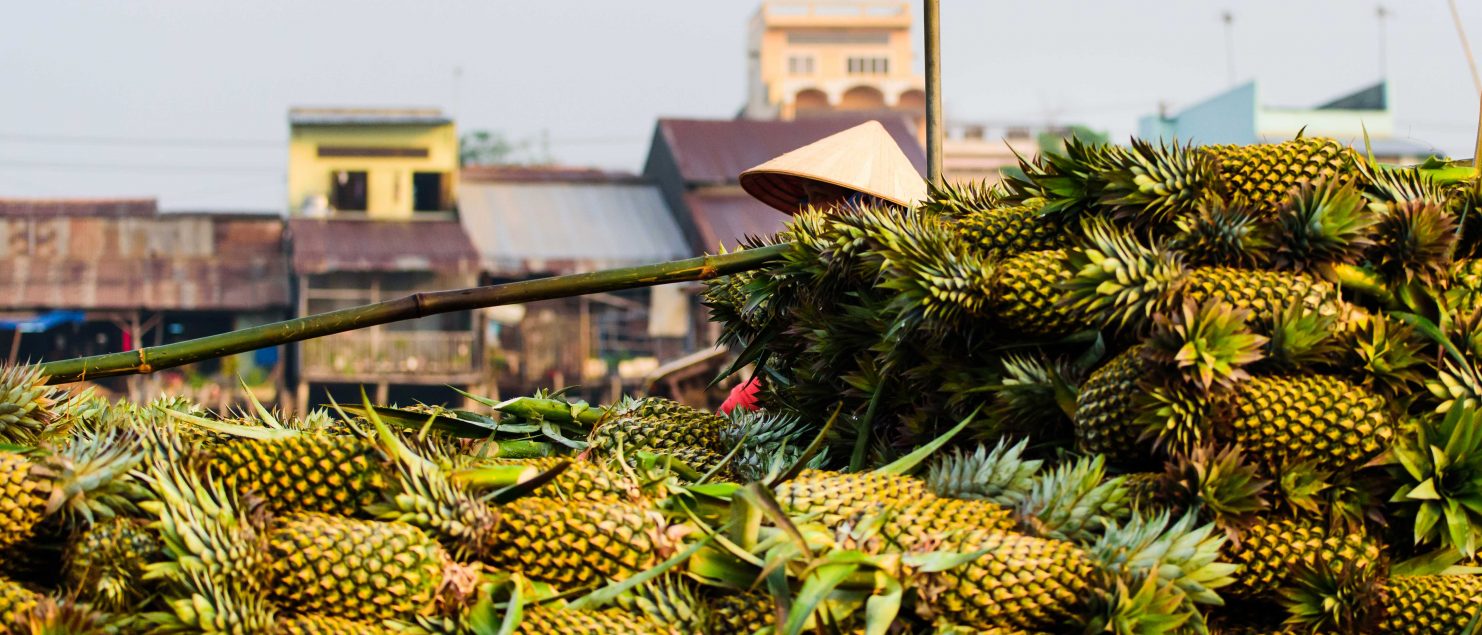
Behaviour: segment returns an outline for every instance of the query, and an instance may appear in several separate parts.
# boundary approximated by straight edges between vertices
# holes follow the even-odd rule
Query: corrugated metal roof
[[[631,173],[605,170],[597,168],[590,168],[559,166],[466,166],[460,169],[459,182],[519,182],[523,183],[542,182],[584,183],[644,183],[642,177]]]
[[[291,125],[441,125],[452,123],[451,119],[435,108],[313,108],[299,107],[290,109],[289,120]]]
[[[655,185],[629,182],[503,182],[485,183],[464,181],[459,186],[460,217],[480,254],[485,270],[495,274],[570,273],[689,257],[691,251]]]
[[[0,217],[0,252],[5,255],[4,266],[0,266],[0,307],[19,309],[60,308],[88,309],[265,310],[289,306],[289,278],[280,218],[214,218],[209,216],[97,217],[60,216]]]
[[[288,221],[294,271],[300,274],[315,274],[341,271],[348,272],[428,271],[443,273],[473,273],[477,271],[478,254],[459,221],[398,221],[294,218]]]
[[[842,115],[801,119],[791,121],[659,119],[655,142],[661,139],[670,147],[684,181],[690,184],[722,184],[735,183],[741,172],[782,154],[872,119],[879,119],[919,172],[926,171],[925,153],[906,117],[862,117]]]
[[[684,196],[686,204],[690,209],[704,249],[713,253],[722,245],[729,249],[736,248],[746,237],[771,235],[785,228],[790,217],[751,197],[738,189],[725,188],[692,192]]]
[[[153,216],[158,212],[156,200],[151,198],[125,199],[8,199],[0,198],[0,217],[139,217]]]

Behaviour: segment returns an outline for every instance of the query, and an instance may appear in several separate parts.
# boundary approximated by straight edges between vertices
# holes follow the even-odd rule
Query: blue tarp
[[[64,324],[77,324],[85,321],[85,312],[76,310],[56,310],[26,318],[10,319],[0,319],[0,331],[18,331],[22,333],[39,333]]]

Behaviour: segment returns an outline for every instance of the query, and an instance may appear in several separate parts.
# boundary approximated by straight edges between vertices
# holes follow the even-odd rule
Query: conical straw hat
[[[788,214],[795,214],[806,203],[818,204],[829,201],[807,200],[807,185],[814,183],[823,183],[870,195],[908,208],[926,197],[927,187],[923,179],[883,126],[877,121],[869,121],[789,152],[740,174],[740,185],[753,197]]]

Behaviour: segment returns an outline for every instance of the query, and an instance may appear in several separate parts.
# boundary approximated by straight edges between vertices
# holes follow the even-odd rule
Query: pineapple
[[[1074,271],[1067,266],[1069,253],[1064,249],[1021,253],[1006,258],[993,266],[991,282],[985,292],[992,315],[997,321],[1014,330],[1033,336],[1067,335],[1091,327],[1074,311],[1061,307],[1064,292],[1061,288]]]
[[[1432,200],[1418,199],[1400,202],[1387,207],[1379,219],[1374,231],[1375,244],[1370,255],[1376,269],[1394,284],[1408,284],[1416,281],[1431,287],[1442,286],[1450,269],[1457,238],[1457,218],[1440,203]]]
[[[131,446],[136,442],[133,436],[118,430],[87,439],[76,438],[58,448],[58,453],[33,460],[23,455],[0,450],[0,551],[29,539],[39,521],[56,513],[90,522],[96,516],[112,516],[115,507],[127,504],[109,491],[114,482],[138,463],[143,453]]]
[[[1169,247],[1181,255],[1185,264],[1191,266],[1230,266],[1245,269],[1258,268],[1270,260],[1271,230],[1245,201],[1205,200],[1195,213],[1175,219],[1175,231],[1169,242]]]
[[[441,546],[421,530],[406,524],[355,520],[319,513],[299,513],[277,520],[267,538],[269,556],[267,587],[277,604],[317,615],[367,621],[425,615],[436,608],[434,600],[450,575],[444,571],[452,564]]]
[[[520,572],[532,579],[568,587],[580,587],[610,579],[622,579],[654,566],[668,549],[663,518],[647,508],[627,503],[607,502],[561,501],[539,498],[522,498],[500,508],[500,521],[484,560],[497,568]]]
[[[985,181],[944,182],[928,183],[926,200],[922,200],[918,209],[923,214],[941,216],[954,219],[961,219],[980,211],[1003,207],[1006,192]]]
[[[1068,542],[1026,536],[1010,532],[970,531],[943,539],[933,550],[984,554],[969,563],[937,573],[926,574],[917,589],[921,601],[917,608],[924,617],[977,628],[1014,627],[1030,630],[1049,628],[1076,620],[1097,580],[1097,567],[1085,552]]]
[[[1262,211],[1274,212],[1286,198],[1289,192],[1297,187],[1323,179],[1346,182],[1356,177],[1356,164],[1361,160],[1354,151],[1329,138],[1300,137],[1277,144],[1261,144],[1246,146],[1207,146],[1200,149],[1218,162],[1222,185],[1227,197],[1236,196],[1251,201]]]
[[[57,404],[55,397],[56,389],[48,386],[39,366],[9,366],[0,369],[0,443],[28,443],[54,419],[53,406]]]
[[[1078,391],[1074,427],[1076,449],[1087,454],[1101,454],[1117,465],[1136,466],[1145,461],[1151,452],[1151,445],[1142,441],[1142,428],[1138,421],[1142,405],[1139,396],[1143,391],[1141,383],[1153,369],[1153,364],[1145,358],[1143,345],[1136,345],[1117,355],[1089,376]]]
[[[270,509],[280,512],[321,512],[353,517],[378,499],[387,482],[382,455],[373,442],[356,437],[311,433],[289,433],[275,438],[259,439],[232,439],[217,446],[208,467],[210,473],[219,476],[228,487],[244,491],[253,491],[266,502]]]
[[[0,577],[0,627],[14,623],[24,614],[28,612],[42,600],[43,596],[15,582]]]
[[[765,592],[752,591],[739,593],[727,593],[710,601],[710,614],[706,632],[715,633],[733,633],[739,635],[751,635],[762,629],[775,627],[777,619],[774,599]]]
[[[144,579],[147,565],[163,558],[163,546],[157,534],[148,529],[146,520],[122,517],[102,522],[82,532],[68,546],[64,572],[69,587],[100,610],[111,611],[126,611],[139,605],[152,591],[153,583]]]
[[[720,445],[720,436],[728,425],[725,419],[712,413],[691,408],[663,398],[646,398],[611,414],[595,427],[588,441],[591,449],[606,453],[616,451],[620,441],[627,453],[639,450],[661,451],[681,447],[703,448],[715,452],[725,450]]]
[[[1269,468],[1300,459],[1314,460],[1316,469],[1340,470],[1359,465],[1388,449],[1395,434],[1387,403],[1373,392],[1342,378],[1326,375],[1302,376],[1256,376],[1241,382],[1231,389],[1214,395],[1213,404],[1220,434],[1241,445]]]
[[[1408,635],[1448,635],[1464,632],[1468,625],[1473,623],[1482,604],[1482,575],[1429,575],[1425,576],[1404,576],[1389,578],[1379,604],[1378,632]]]
[[[274,625],[274,634],[279,635],[339,635],[353,633],[357,635],[391,635],[397,631],[373,623],[315,614],[301,614],[285,617],[280,617]]]
[[[1057,250],[1071,247],[1071,235],[1058,219],[1040,217],[1042,202],[1030,201],[1016,205],[1001,207],[987,207],[968,211],[956,221],[954,229],[975,252],[989,260],[996,260],[1025,252]]]
[[[931,491],[938,496],[971,500],[984,500],[1003,506],[1012,506],[1021,502],[1034,483],[1033,479],[1043,461],[1022,459],[1022,455],[1027,446],[1026,439],[1009,446],[1007,438],[1001,438],[991,450],[981,444],[970,454],[959,450],[949,455],[940,456],[931,464],[926,482]]]
[[[557,633],[573,635],[602,635],[620,633],[627,635],[672,635],[675,631],[644,616],[613,608],[598,610],[569,610],[556,608],[537,607],[526,609],[516,633],[535,635],[543,635]]]
[[[925,482],[911,477],[876,472],[856,473],[839,473],[804,469],[796,478],[774,486],[775,497],[785,510],[794,515],[814,515],[818,522],[832,526],[858,515],[876,510],[883,506],[927,499],[929,495]]]
[[[9,452],[0,451],[0,498],[0,548],[7,548],[20,543],[30,537],[35,527],[52,509],[51,498],[57,476],[54,472],[42,465],[34,463],[25,456]]]
[[[1379,219],[1373,214],[1356,188],[1349,184],[1333,180],[1323,179],[1298,186],[1276,211],[1274,239],[1276,266],[1300,270],[1312,269],[1325,264],[1350,264],[1356,261],[1364,250],[1373,244],[1370,235]]]
[[[530,496],[582,501],[617,501],[632,500],[640,496],[637,484],[627,477],[597,462],[577,460],[573,461],[560,457],[544,457],[532,459],[496,459],[495,464],[527,466],[543,473],[563,462],[570,463],[555,479],[531,492]]]
[[[1240,541],[1229,543],[1226,549],[1230,561],[1241,565],[1230,591],[1234,596],[1250,598],[1274,598],[1276,591],[1290,582],[1293,569],[1299,563],[1310,566],[1321,560],[1337,574],[1346,568],[1369,567],[1380,561],[1381,549],[1376,543],[1360,533],[1330,531],[1310,522],[1290,519],[1274,520],[1263,519],[1251,524],[1241,532]]]

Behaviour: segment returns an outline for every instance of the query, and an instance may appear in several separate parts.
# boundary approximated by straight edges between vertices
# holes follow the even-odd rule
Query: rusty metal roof
[[[684,194],[686,204],[690,209],[704,250],[713,253],[722,245],[727,249],[735,249],[746,237],[771,235],[783,229],[789,220],[788,216],[753,198],[738,188],[711,188]]]
[[[459,221],[427,220],[389,221],[381,220],[293,218],[288,221],[293,269],[299,274],[315,274],[337,272],[431,271],[441,273],[469,274],[478,272],[478,253]]]
[[[532,181],[461,182],[459,189],[460,218],[481,255],[484,270],[500,275],[523,275],[531,273],[573,273],[689,257],[693,254],[657,187],[630,177],[606,181],[590,181],[591,175],[576,174],[562,182],[546,176]]]
[[[56,215],[0,215],[0,252],[6,256],[0,271],[0,307],[11,309],[43,309],[264,310],[289,306],[289,275],[282,240],[283,221],[276,217],[214,217],[210,215],[112,216],[118,208],[104,208],[100,216]]]
[[[656,142],[661,140],[669,146],[684,181],[691,185],[735,183],[741,172],[782,154],[872,119],[879,120],[917,169],[924,174],[926,167],[925,153],[906,115],[895,117],[841,116],[823,116],[787,121],[732,119],[726,120],[662,119],[657,123]]]
[[[158,211],[156,200],[151,198],[123,199],[14,199],[0,198],[0,217],[57,217],[61,216],[74,217],[147,217],[156,215]]]

